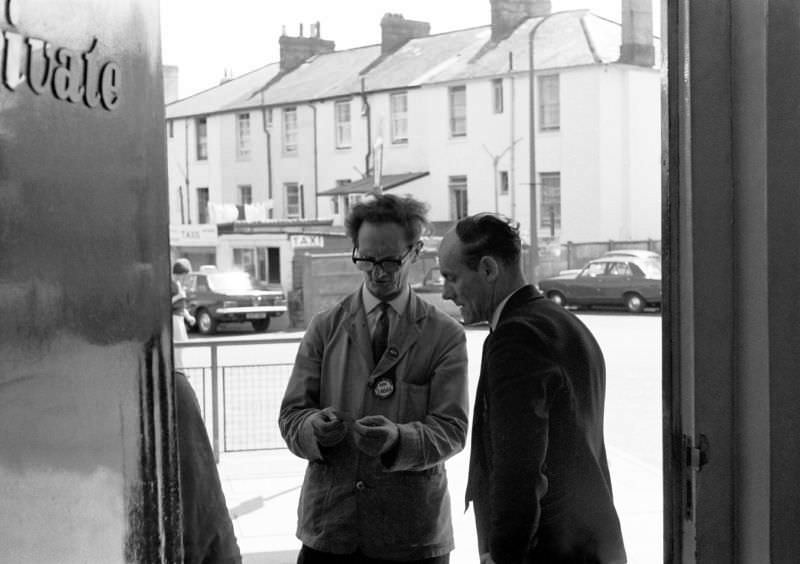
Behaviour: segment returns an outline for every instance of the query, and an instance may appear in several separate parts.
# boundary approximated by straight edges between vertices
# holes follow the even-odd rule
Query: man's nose
[[[449,287],[447,283],[445,283],[442,290],[442,298],[448,300],[452,300],[453,298],[453,293],[451,289]]]

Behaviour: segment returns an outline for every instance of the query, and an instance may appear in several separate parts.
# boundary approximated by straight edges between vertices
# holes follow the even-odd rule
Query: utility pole
[[[536,268],[539,262],[538,249],[538,221],[537,198],[536,190],[537,186],[536,154],[535,93],[535,73],[534,50],[534,41],[536,33],[542,24],[551,17],[560,12],[554,12],[541,18],[534,26],[529,33],[528,38],[529,62],[529,170],[530,200],[530,240],[529,283],[534,284],[536,280]]]

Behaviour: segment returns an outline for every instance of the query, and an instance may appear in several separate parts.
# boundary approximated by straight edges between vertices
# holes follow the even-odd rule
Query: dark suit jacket
[[[497,328],[486,338],[474,410],[467,502],[474,501],[480,552],[490,551],[497,564],[534,563],[614,563],[626,561],[619,521],[614,505],[603,435],[605,388],[605,368],[603,355],[593,336],[578,318],[545,298],[532,286],[525,286],[513,294],[503,309]]]

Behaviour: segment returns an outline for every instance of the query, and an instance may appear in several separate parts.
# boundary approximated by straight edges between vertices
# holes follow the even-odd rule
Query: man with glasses
[[[556,563],[622,563],[626,561],[619,520],[614,506],[603,434],[605,390],[605,368],[603,354],[591,333],[576,316],[544,298],[534,286],[525,283],[521,261],[521,244],[517,225],[496,214],[480,214],[462,219],[444,235],[440,248],[440,269],[444,278],[443,297],[459,305],[466,323],[488,321],[491,329],[485,343],[474,408],[469,477],[465,500],[474,503],[481,563],[516,564],[539,562]]]
[[[298,350],[295,365],[281,406],[280,429],[291,451],[309,461],[301,494],[297,534],[303,544],[297,563],[358,564],[390,562],[447,563],[454,545],[444,461],[464,448],[467,430],[467,356],[464,329],[453,319],[417,296],[410,287],[407,276],[422,247],[421,236],[427,224],[425,205],[415,199],[381,194],[354,205],[345,224],[353,244],[352,261],[365,278],[359,288],[332,308],[313,317]]]

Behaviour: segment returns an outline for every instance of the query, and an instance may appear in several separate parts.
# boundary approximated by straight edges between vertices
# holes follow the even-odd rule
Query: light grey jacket
[[[290,450],[309,461],[301,494],[297,535],[303,543],[317,550],[344,554],[359,550],[367,556],[403,561],[443,555],[454,548],[444,461],[464,448],[467,431],[468,390],[466,341],[463,329],[457,322],[413,293],[389,340],[387,351],[376,367],[372,359],[371,340],[359,290],[329,310],[314,316],[302,341],[281,408],[279,426]],[[314,437],[309,417],[329,405],[358,419],[366,415],[383,415],[399,425],[399,447],[380,457],[367,457],[356,448],[350,432],[343,442],[329,449],[321,449]],[[374,395],[370,386],[377,377],[394,374],[395,392],[383,400]]]

